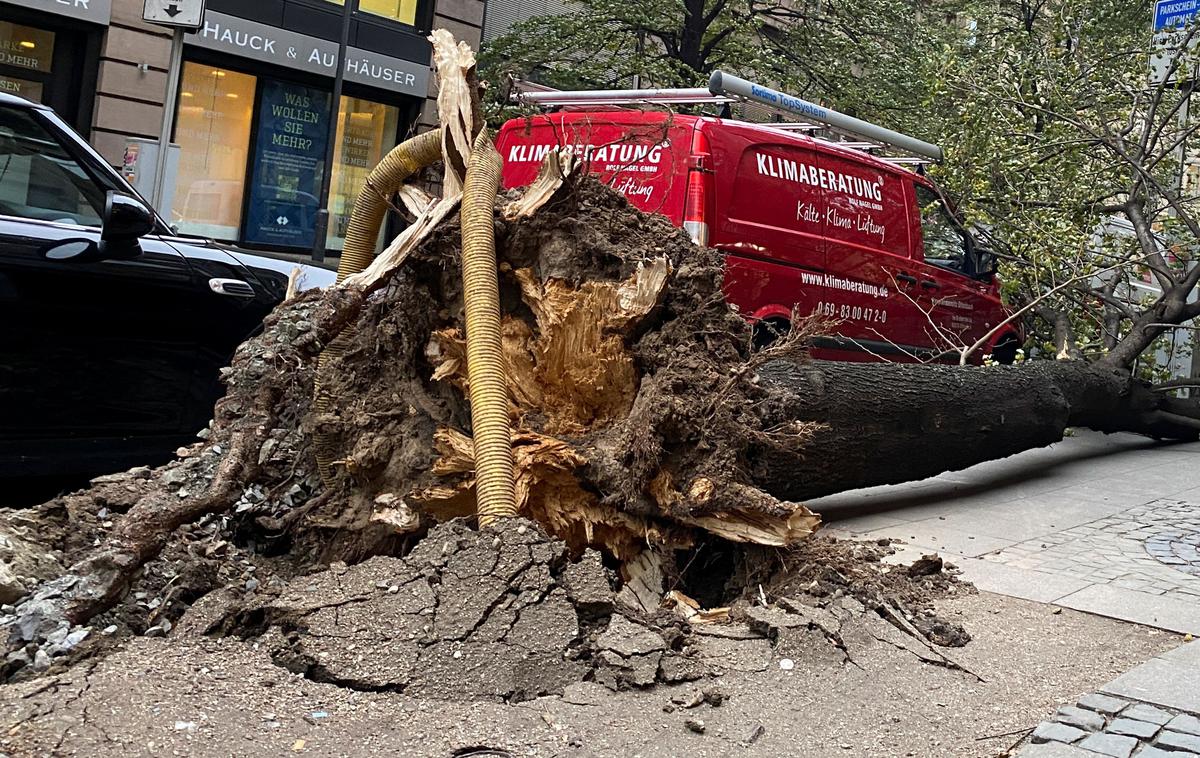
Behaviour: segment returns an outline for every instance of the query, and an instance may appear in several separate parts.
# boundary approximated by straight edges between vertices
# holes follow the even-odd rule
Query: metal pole
[[[173,34],[166,95],[163,107],[163,115],[160,127],[152,202],[158,213],[169,220],[171,209],[163,207],[166,196],[165,186],[171,133],[173,129],[181,75],[184,33],[183,29],[176,28]]]
[[[1178,121],[1182,134],[1178,148],[1179,168],[1174,187],[1177,197],[1181,198],[1183,193],[1183,185],[1187,167],[1187,153],[1185,145],[1189,118],[1190,100],[1195,88],[1195,80],[1189,79],[1183,86],[1182,102],[1178,117]],[[1189,373],[1191,377],[1200,377],[1200,332],[1196,332],[1191,338],[1191,364]],[[1180,338],[1180,332],[1175,330],[1172,334],[1172,345],[1175,349]],[[1197,296],[1195,291],[1186,295],[1186,299],[1189,303]],[[1188,394],[1195,399],[1198,392],[1194,389],[1190,389]],[[1200,264],[1193,260],[1189,265],[1189,269]]]
[[[320,186],[318,196],[320,203],[315,222],[315,233],[311,255],[312,261],[321,262],[325,259],[326,240],[329,226],[329,212],[328,208],[335,148],[335,143],[344,78],[346,51],[348,46],[351,18],[358,10],[359,0],[344,0],[341,31],[337,56],[335,77],[332,95],[331,117]]]
[[[940,147],[894,131],[769,88],[718,70],[711,74],[708,90],[714,95],[731,95],[762,104],[776,111],[783,111],[803,117],[806,121],[815,121],[836,129],[843,129],[853,134],[890,145],[940,163],[944,157]]]
[[[1177,115],[1178,126],[1181,131],[1181,138],[1176,150],[1179,166],[1179,170],[1175,178],[1174,189],[1178,197],[1182,191],[1186,168],[1186,133],[1189,118],[1190,100],[1196,83],[1190,80],[1182,86],[1182,103]]]

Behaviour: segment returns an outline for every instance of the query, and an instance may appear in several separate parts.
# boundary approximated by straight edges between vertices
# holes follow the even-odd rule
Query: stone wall
[[[112,21],[105,34],[102,46],[92,131],[90,141],[111,164],[121,164],[127,137],[158,138],[161,124],[163,103],[166,96],[171,43],[171,31],[142,22],[143,0],[112,0]]]

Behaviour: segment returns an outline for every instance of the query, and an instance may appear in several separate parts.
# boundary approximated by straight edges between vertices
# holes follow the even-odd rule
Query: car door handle
[[[255,291],[250,284],[242,280],[225,278],[211,278],[208,282],[210,289],[216,293],[219,294],[237,297],[255,297]]]
[[[911,285],[915,285],[918,281],[916,277],[907,274],[901,273],[897,273],[895,276],[896,279],[907,283]]]
[[[921,285],[926,288],[931,289],[938,289],[941,285],[934,280],[931,279],[921,280]]]

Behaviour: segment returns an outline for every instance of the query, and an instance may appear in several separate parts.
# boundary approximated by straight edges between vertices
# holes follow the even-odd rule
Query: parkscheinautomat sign
[[[336,72],[338,45],[334,42],[211,11],[206,13],[202,27],[185,36],[185,43],[264,62],[333,77]],[[366,50],[352,47],[347,49],[344,76],[350,81],[421,97],[427,94],[430,70],[428,66]]]
[[[1154,7],[1153,29],[1150,83],[1156,85],[1163,83],[1181,83],[1195,78],[1197,68],[1196,53],[1200,37],[1200,32],[1192,32],[1190,27],[1197,22],[1200,15],[1200,0],[1157,0]],[[1186,54],[1188,58],[1179,62],[1174,71],[1170,70],[1176,58],[1181,55],[1181,48],[1184,38],[1188,38]]]

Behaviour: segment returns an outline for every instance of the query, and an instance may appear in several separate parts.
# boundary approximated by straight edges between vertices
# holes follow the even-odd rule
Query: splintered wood
[[[419,209],[415,220],[410,224],[362,271],[345,278],[340,286],[351,289],[372,290],[400,267],[428,236],[435,229],[457,208],[461,200],[461,193],[447,198],[430,199],[424,207]]]
[[[568,178],[576,175],[580,168],[581,161],[572,149],[564,147],[550,152],[542,163],[537,177],[520,198],[505,205],[501,213],[506,220],[511,221],[530,216],[552,199]]]
[[[447,199],[461,194],[475,134],[479,131],[479,110],[476,106],[478,97],[474,74],[476,62],[474,53],[467,43],[455,40],[452,34],[444,29],[434,29],[430,36],[433,46],[434,67],[437,73],[439,93],[437,102],[444,163],[443,198]]]
[[[581,485],[578,474],[589,461],[569,440],[593,433],[627,417],[638,392],[639,373],[625,340],[659,305],[672,271],[663,257],[641,262],[633,275],[624,281],[591,280],[577,286],[558,278],[539,279],[532,268],[509,271],[533,317],[533,325],[511,315],[504,318],[502,334],[512,416],[518,430],[513,439],[519,512],[542,523],[551,533],[577,548],[601,544],[621,560],[634,557],[648,545],[679,548],[693,543],[687,526],[699,528],[728,540],[774,546],[790,545],[816,531],[820,519],[804,506],[783,503],[743,485],[703,477],[687,483],[684,493],[676,489],[670,473],[664,470],[652,483],[650,494],[662,511],[655,517],[635,516],[601,502],[595,493]],[[446,482],[414,494],[411,499],[438,519],[474,513],[474,500],[470,438],[459,432],[443,428],[435,439],[440,457],[433,472]],[[425,353],[434,367],[433,380],[451,382],[465,394],[467,390],[465,342],[459,329],[436,331]],[[540,205],[554,193],[556,174],[543,170],[546,188],[538,193]],[[536,415],[540,432],[531,432],[523,422]],[[512,212],[523,213],[529,206],[519,206]]]
[[[677,590],[672,590],[664,597],[663,604],[672,609],[678,616],[692,624],[701,624],[724,623],[729,621],[731,608],[726,606],[708,609],[702,608],[699,603],[689,596]]]
[[[780,502],[756,489],[732,482],[719,482],[700,476],[689,484],[685,493],[676,489],[670,473],[664,470],[651,482],[650,493],[660,507],[680,521],[699,527],[730,541],[780,547],[791,545],[816,531],[821,519],[804,505]]]
[[[589,545],[604,545],[619,560],[634,559],[648,544],[682,549],[692,544],[686,529],[658,523],[628,514],[600,503],[596,495],[581,486],[575,472],[585,461],[567,442],[527,431],[515,433],[513,438],[518,512],[540,523],[549,531],[578,551]],[[415,492],[408,498],[439,520],[474,514],[475,509],[473,448],[470,437],[451,429],[440,429],[435,438],[435,445],[440,457],[434,467],[434,473],[448,482]]]
[[[557,278],[540,282],[530,268],[512,272],[520,286],[523,299],[535,316],[536,332],[523,321],[510,316],[504,319],[502,334],[513,415],[517,421],[533,411],[547,417],[542,429],[549,434],[578,434],[626,416],[636,394],[638,378],[632,357],[625,346],[625,336],[656,307],[669,278],[670,266],[663,258],[639,265],[637,272],[627,282],[588,282],[577,288]],[[453,381],[463,391],[467,390],[465,342],[458,329],[439,330],[426,353],[436,367],[433,379]]]

